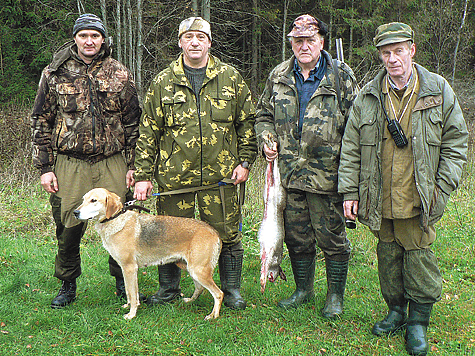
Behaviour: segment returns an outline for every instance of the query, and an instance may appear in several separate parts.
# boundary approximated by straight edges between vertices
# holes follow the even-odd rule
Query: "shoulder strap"
[[[335,79],[336,88],[335,88],[339,105],[340,111],[343,115],[344,114],[344,110],[343,109],[341,96],[340,81],[339,74],[338,63],[336,59],[334,59],[332,60],[333,64]]]

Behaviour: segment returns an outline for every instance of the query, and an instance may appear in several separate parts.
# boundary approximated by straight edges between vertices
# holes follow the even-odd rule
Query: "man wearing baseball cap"
[[[258,104],[256,131],[260,144],[260,150],[270,163],[278,156],[281,180],[287,196],[284,215],[285,242],[288,249],[296,285],[295,291],[289,298],[279,301],[278,306],[284,308],[295,308],[314,299],[314,286],[316,251],[316,245],[324,252],[327,281],[327,293],[322,315],[326,318],[335,318],[343,312],[343,302],[351,248],[345,230],[342,208],[342,199],[337,192],[337,177],[341,140],[351,105],[358,89],[356,79],[350,67],[344,63],[333,59],[323,47],[327,30],[323,22],[308,14],[296,18],[288,35],[294,56],[275,67],[271,72]],[[270,133],[277,141],[277,146],[267,147],[262,139]]]
[[[73,28],[73,40],[65,44],[54,54],[52,63],[43,70],[31,118],[33,134],[33,162],[40,172],[42,186],[49,193],[53,216],[56,224],[56,235],[58,242],[54,276],[62,281],[61,289],[50,305],[53,309],[63,308],[76,299],[76,280],[81,274],[80,243],[87,224],[74,218],[73,211],[81,204],[83,195],[92,188],[101,187],[116,193],[124,200],[129,187],[134,184],[133,178],[135,146],[138,135],[138,124],[141,112],[134,82],[131,74],[126,67],[111,57],[111,50],[105,42],[106,30],[100,18],[93,14],[84,14],[78,17]],[[119,265],[110,256],[109,261],[110,272],[116,279],[116,292],[119,297],[126,298],[124,281]]]
[[[382,294],[389,310],[387,316],[374,324],[372,331],[375,335],[388,335],[406,326],[406,351],[412,355],[426,355],[429,349],[427,329],[433,304],[441,299],[442,279],[434,253],[430,248],[436,237],[435,223],[442,217],[449,196],[458,186],[466,156],[468,133],[459,103],[451,87],[444,78],[413,62],[416,49],[413,30],[405,23],[388,23],[377,28],[374,42],[384,66],[378,75],[362,89],[354,103],[343,139],[339,175],[339,191],[344,197],[344,210],[346,218],[357,219],[369,227],[378,240],[377,250],[379,279]]]
[[[221,287],[224,293],[224,305],[233,309],[246,309],[246,302],[240,293],[241,275],[244,251],[241,240],[241,214],[237,186],[247,180],[250,167],[256,158],[257,148],[254,127],[255,110],[252,103],[250,90],[237,70],[209,53],[212,38],[210,24],[200,17],[191,17],[182,21],[178,30],[178,45],[182,51],[179,57],[154,78],[144,100],[144,111],[141,118],[140,135],[137,145],[135,198],[143,201],[151,195],[153,178],[161,194],[156,203],[158,214],[194,218],[196,200],[200,218],[218,230],[222,241],[222,250],[218,261]],[[174,264],[159,265],[159,291],[148,299],[149,304],[159,304],[171,301],[180,297],[180,269]],[[168,193],[180,189],[186,189],[185,193],[168,195]],[[234,184],[220,184],[229,181],[234,179]]]

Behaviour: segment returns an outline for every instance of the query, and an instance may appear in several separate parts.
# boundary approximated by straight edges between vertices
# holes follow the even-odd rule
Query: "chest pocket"
[[[417,102],[415,107],[414,112],[420,111],[422,117],[424,136],[428,145],[435,146],[441,146],[441,141],[443,126],[442,107],[443,99],[441,95],[436,96],[432,96],[423,98]]]
[[[58,83],[56,88],[58,95],[58,103],[64,112],[70,112],[85,111],[89,103],[82,88],[77,87],[71,83]]]
[[[217,122],[226,123],[233,123],[235,116],[234,114],[235,110],[235,103],[234,96],[230,96],[218,95],[207,95],[206,100],[209,104],[209,108],[211,117],[213,121]]]
[[[124,83],[115,83],[112,85],[107,82],[99,82],[98,89],[100,98],[100,102],[102,107],[104,111],[111,112],[117,112],[121,110],[120,99],[120,93],[124,87]]]
[[[363,171],[372,172],[375,168],[373,163],[377,162],[376,155],[376,148],[378,140],[379,128],[378,130],[377,123],[379,121],[374,118],[378,117],[373,113],[366,115],[361,119],[360,126],[360,135],[361,157],[361,170]]]
[[[183,126],[185,123],[184,116],[190,109],[189,105],[187,105],[187,100],[185,94],[181,91],[179,91],[168,97],[163,97],[162,101],[164,118],[164,124],[166,127]]]

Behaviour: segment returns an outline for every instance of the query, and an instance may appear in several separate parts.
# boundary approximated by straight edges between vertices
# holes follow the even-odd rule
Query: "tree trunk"
[[[251,39],[252,43],[251,48],[252,57],[251,72],[251,90],[253,93],[257,93],[257,84],[258,80],[257,76],[258,70],[257,71],[258,55],[258,43],[257,45],[258,37],[258,21],[257,21],[259,13],[258,8],[258,0],[252,0],[253,8],[252,26],[251,33]]]
[[[456,67],[457,61],[457,56],[460,43],[461,39],[461,35],[465,22],[465,20],[467,12],[468,0],[465,0],[465,2],[462,19],[457,38],[457,41],[454,53],[453,68],[451,82],[453,85],[455,78]]]
[[[286,53],[287,33],[286,33],[287,28],[286,26],[288,14],[288,8],[289,0],[284,0],[283,5],[284,6],[283,13],[282,35],[282,46],[281,57],[282,61],[285,61]]]
[[[193,15],[195,16],[199,16],[199,7],[198,0],[192,0],[191,3],[192,1],[192,5]]]
[[[108,30],[107,15],[106,4],[106,0],[100,0],[101,15],[104,26],[106,29],[106,36],[108,36]]]
[[[211,0],[202,0],[202,15],[203,19],[209,22],[210,22],[210,4]]]
[[[116,27],[117,47],[117,58],[119,62],[122,62],[122,38],[121,33],[122,29],[121,18],[121,6],[122,8],[121,0],[116,0]]]
[[[139,95],[139,99],[143,97],[142,84],[142,62],[143,54],[142,31],[143,11],[142,4],[142,0],[137,0],[137,36],[136,59],[137,66],[136,71],[136,82],[137,90]]]
[[[128,60],[128,67],[131,72],[135,74],[134,52],[133,39],[132,13],[131,3],[130,0],[127,0],[127,26],[128,42],[126,47],[125,48],[125,53],[127,54]]]

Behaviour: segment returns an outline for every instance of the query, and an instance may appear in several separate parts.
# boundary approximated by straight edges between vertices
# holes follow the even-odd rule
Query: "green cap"
[[[211,41],[211,30],[209,22],[200,17],[191,17],[182,21],[179,26],[179,31],[178,38],[180,38],[183,33],[190,31],[199,31],[205,33],[209,38]]]
[[[382,25],[377,28],[375,36],[373,40],[374,44],[377,48],[390,44],[398,43],[408,41],[414,42],[414,33],[412,29],[409,25],[403,23],[397,22],[394,22]]]

